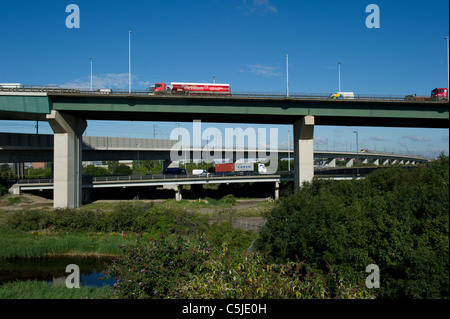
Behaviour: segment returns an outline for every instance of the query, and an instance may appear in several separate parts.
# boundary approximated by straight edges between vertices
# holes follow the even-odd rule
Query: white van
[[[336,92],[338,93],[334,93],[330,94],[329,98],[332,99],[354,99],[354,93],[352,92]]]
[[[265,174],[267,173],[267,169],[265,165],[266,164],[260,163],[258,165],[258,173],[261,174]]]
[[[195,175],[206,175],[207,173],[208,172],[204,169],[193,169],[192,174]]]

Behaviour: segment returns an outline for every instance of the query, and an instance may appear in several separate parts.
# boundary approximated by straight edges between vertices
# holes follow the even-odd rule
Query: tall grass
[[[121,253],[120,245],[124,244],[128,244],[133,241],[129,238],[123,238],[118,234],[104,234],[100,233],[94,234],[73,234],[69,233],[58,235],[48,235],[38,232],[27,234],[16,232],[12,233],[0,232],[0,258],[28,257],[37,257],[47,255],[75,254],[116,255]]]
[[[107,292],[112,288],[108,287],[102,287],[86,286],[75,289],[75,288],[70,289],[63,285],[56,285],[48,283],[44,281],[18,281],[14,282],[11,282],[0,285],[0,299],[77,299],[90,298],[98,299],[107,294]]]

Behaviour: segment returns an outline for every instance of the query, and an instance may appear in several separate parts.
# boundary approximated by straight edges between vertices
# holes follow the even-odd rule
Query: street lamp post
[[[357,132],[356,130],[352,132],[356,134],[356,162],[357,172],[357,176],[359,176],[359,168],[358,163],[359,159],[358,142],[358,130]]]
[[[92,69],[92,59],[90,56],[89,60],[90,58],[90,82],[91,92],[93,89],[93,84]]]
[[[338,75],[339,85],[339,89],[338,87],[339,91],[337,92],[341,92],[341,80],[340,69],[341,61],[339,61],[338,64]]]
[[[290,172],[290,132],[288,129],[288,172]]]
[[[133,32],[129,31],[129,94],[131,94],[131,33]]]
[[[140,156],[139,152],[141,145],[141,143],[138,143],[137,146],[138,147],[137,152],[138,168],[138,175],[140,175]]]
[[[449,38],[448,36],[443,38],[447,40],[447,92],[448,92],[450,88],[449,87]]]
[[[286,82],[287,80],[286,85],[286,96],[289,97],[289,84],[288,67],[288,54],[285,55],[286,59]]]

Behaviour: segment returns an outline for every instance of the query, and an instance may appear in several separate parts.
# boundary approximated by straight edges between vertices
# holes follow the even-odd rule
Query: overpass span
[[[175,146],[180,145],[178,140],[135,138],[105,137],[99,136],[82,136],[82,161],[119,160],[170,160],[170,151]],[[31,162],[53,162],[54,136],[49,134],[34,134],[0,133],[0,163]],[[346,151],[314,150],[314,159],[329,159],[332,167],[332,159],[341,158],[350,160],[357,157],[364,161],[371,161],[378,165],[396,162],[411,163],[422,163],[430,160],[421,156],[378,152],[363,152],[359,153]],[[229,149],[221,148],[216,150],[224,159],[225,154],[232,154],[235,159],[237,153],[243,154],[246,159],[251,154],[258,154],[258,149]],[[294,161],[294,150],[278,149],[277,154],[278,158],[290,158]],[[190,153],[189,159],[201,160],[202,148],[192,148],[186,149]],[[201,155],[197,159],[195,155]]]
[[[432,101],[385,100],[369,99],[335,100],[320,98],[305,97],[293,98],[281,97],[229,96],[157,96],[134,94],[98,94],[94,92],[75,92],[42,90],[41,92],[0,92],[0,119],[29,120],[48,121],[55,134],[54,160],[55,172],[54,207],[78,207],[81,203],[81,190],[82,136],[87,124],[86,120],[123,120],[189,122],[199,120],[203,122],[236,123],[293,124],[295,171],[294,183],[296,189],[305,181],[310,181],[314,175],[313,169],[314,157],[313,137],[315,125],[401,127],[416,127],[447,128],[449,117],[449,102]]]

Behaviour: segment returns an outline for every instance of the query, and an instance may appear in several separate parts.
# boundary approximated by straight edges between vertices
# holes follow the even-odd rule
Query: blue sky
[[[221,0],[195,1],[112,1],[61,0],[43,1],[0,1],[0,26],[3,31],[0,52],[0,82],[17,82],[27,85],[53,85],[90,88],[90,56],[93,60],[93,81],[96,88],[128,89],[128,31],[132,29],[131,46],[132,68],[132,89],[145,89],[156,82],[186,81],[191,82],[208,82],[229,83],[233,92],[286,92],[285,53],[289,54],[289,92],[308,93],[330,93],[338,90],[338,61],[342,61],[341,68],[341,90],[363,94],[426,95],[435,87],[447,87],[447,46],[444,37],[448,35],[449,21],[449,2],[444,0],[424,1],[347,0],[342,1]],[[354,130],[359,130],[359,147],[383,151],[418,154],[433,158],[443,151],[448,155],[449,129],[344,127],[317,127],[315,131],[315,149],[354,150],[356,146]],[[89,121],[86,135],[142,137],[152,138],[155,130],[157,138],[167,138],[178,123],[131,122],[107,122]],[[0,121],[0,132],[35,133],[35,122]],[[380,7],[380,29],[366,28],[366,6],[373,3]],[[68,15],[64,10],[71,3],[78,5],[80,10],[80,28],[67,29],[65,22]],[[288,129],[292,134],[292,126],[279,126],[279,147],[287,146]],[[41,122],[38,132],[52,134],[48,124]],[[210,124],[223,130],[228,125]],[[193,123],[180,123],[189,130]]]

